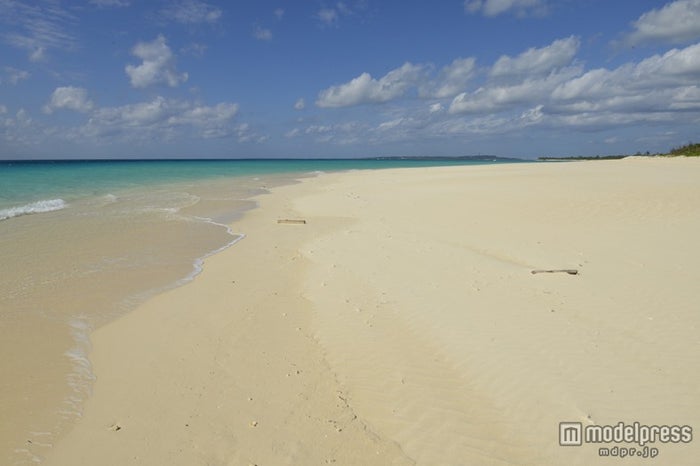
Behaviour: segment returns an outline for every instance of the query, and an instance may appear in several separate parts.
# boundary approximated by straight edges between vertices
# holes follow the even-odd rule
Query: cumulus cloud
[[[438,77],[434,80],[423,85],[420,91],[421,96],[427,97],[440,98],[452,97],[465,90],[467,84],[474,75],[476,71],[476,60],[473,58],[457,58],[451,64],[444,67],[440,72]]]
[[[376,80],[368,73],[363,73],[348,82],[328,88],[320,92],[316,104],[320,107],[343,107],[369,103],[386,102],[403,96],[412,88],[417,88],[419,97],[437,99],[455,98],[449,110],[454,113],[482,111],[511,103],[516,103],[527,98],[528,93],[535,92],[538,96],[548,93],[561,82],[573,76],[580,68],[572,64],[579,47],[579,39],[573,36],[555,41],[545,47],[529,49],[515,57],[501,56],[486,74],[492,80],[474,93],[467,92],[467,88],[472,79],[480,72],[473,57],[456,59],[434,74],[432,66],[407,63]]]
[[[273,13],[278,20],[282,20],[284,16],[285,12],[285,10],[281,8],[278,8],[274,10]]]
[[[523,105],[538,105],[542,99],[548,99],[550,95],[559,85],[579,76],[583,69],[579,66],[572,64],[579,47],[579,39],[573,36],[568,38],[556,40],[549,45],[539,48],[531,48],[514,57],[502,55],[488,71],[489,80],[482,86],[471,92],[463,92],[454,97],[449,107],[449,112],[453,114],[466,113],[494,112]]]
[[[67,86],[69,87],[57,87],[52,94],[48,104],[44,106],[43,111],[48,114],[53,113],[53,111],[60,109],[65,109],[80,112],[89,112],[94,106],[93,102],[89,100],[87,90],[83,88]]]
[[[153,42],[139,42],[132,50],[132,54],[143,61],[140,65],[126,65],[125,70],[130,79],[131,85],[136,88],[143,88],[155,84],[164,83],[171,87],[175,87],[181,83],[187,81],[188,77],[187,73],[178,74],[175,65],[175,58],[164,37],[160,34]]]
[[[580,43],[577,37],[572,36],[565,39],[556,40],[549,45],[541,48],[531,48],[520,54],[516,57],[512,57],[505,55],[500,57],[492,67],[490,71],[490,77],[517,77],[539,75],[546,75],[557,69],[567,66],[572,62],[578,50]]]
[[[625,41],[629,46],[647,42],[681,43],[697,40],[700,36],[700,0],[676,0],[658,9],[654,9],[645,13],[633,23],[634,31],[627,35]]]
[[[644,122],[663,122],[686,118],[699,118],[700,112],[700,43],[681,49],[673,49],[661,55],[655,55],[635,63],[628,63],[613,69],[601,68],[585,71],[579,66],[566,66],[546,75],[539,75],[535,72],[523,76],[519,81],[504,84],[493,78],[473,92],[464,92],[453,98],[449,108],[449,114],[479,116],[487,112],[496,118],[502,118],[505,125],[521,128],[527,126],[546,124],[552,126],[573,126],[581,128],[601,129]]]
[[[305,101],[303,98],[299,98],[295,103],[294,105],[294,109],[297,110],[303,110],[305,107]]]
[[[657,55],[647,58],[636,64],[627,64],[613,70],[602,68],[588,71],[581,76],[561,85],[551,95],[556,99],[570,100],[575,99],[594,99],[616,95],[635,94],[643,90],[659,90],[687,86],[697,87],[697,83],[700,78],[700,43],[683,49],[673,49],[662,55]]]
[[[586,69],[583,62],[575,59],[581,44],[576,36],[556,40],[543,47],[528,49],[517,55],[500,57],[490,66],[479,68],[469,59],[460,58],[438,70],[428,65],[407,64],[378,79],[364,73],[345,83],[320,91],[316,104],[321,107],[339,107],[402,100],[400,104],[383,107],[381,112],[372,112],[365,124],[341,128],[338,124],[315,125],[289,132],[288,137],[311,137],[318,142],[338,143],[354,139],[379,144],[388,141],[424,140],[437,137],[505,135],[521,131],[531,132],[555,128],[573,128],[577,131],[610,131],[626,126],[662,125],[669,124],[692,126],[700,122],[700,44],[674,49],[615,67]],[[409,98],[411,90],[418,90],[417,97],[432,99],[427,102]]]
[[[180,1],[170,2],[169,6],[162,11],[163,16],[169,20],[184,24],[216,23],[221,17],[223,13],[221,9],[199,0],[178,0]]]
[[[520,105],[535,104],[543,99],[547,99],[553,90],[559,85],[578,75],[580,71],[578,68],[565,68],[559,71],[543,77],[529,76],[518,82],[510,84],[504,84],[488,83],[473,92],[464,92],[456,96],[452,101],[449,108],[449,113],[476,113],[500,111]]]
[[[492,17],[507,13],[514,13],[521,16],[529,14],[540,15],[546,13],[546,3],[542,0],[465,0],[464,5],[465,11],[471,14],[481,13],[485,16]]]
[[[630,63],[612,70],[602,68],[588,71],[580,76],[559,85],[552,93],[552,101],[560,110],[566,110],[572,113],[583,112],[659,112],[677,109],[700,110],[700,89],[697,84],[700,80],[700,43],[683,49],[673,49],[662,55],[654,55],[636,64]]]
[[[424,73],[424,66],[405,63],[404,65],[389,72],[380,79],[373,79],[369,73],[364,73],[346,83],[328,88],[320,92],[315,105],[321,107],[344,107],[362,104],[386,102],[401,96],[410,88],[416,86]]]

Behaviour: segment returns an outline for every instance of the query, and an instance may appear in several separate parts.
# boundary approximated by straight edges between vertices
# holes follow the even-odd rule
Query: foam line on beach
[[[20,216],[27,215],[50,212],[64,209],[69,205],[62,199],[50,199],[48,200],[42,200],[20,206],[12,207],[0,210],[0,221]]]
[[[210,252],[194,260],[192,272],[185,277],[176,282],[176,286],[181,286],[191,281],[203,271],[204,262],[207,258],[219,253],[237,243],[246,237],[246,235],[242,233],[235,233],[229,225],[223,224],[215,221],[209,218],[199,217],[194,217],[196,220],[201,221],[225,228],[228,234],[235,238],[234,239],[221,247]]]
[[[71,373],[67,375],[67,382],[72,390],[72,394],[64,401],[71,416],[77,418],[81,416],[81,409],[82,403],[91,393],[91,386],[95,379],[91,363],[88,356],[91,346],[89,337],[90,329],[89,323],[83,318],[73,318],[69,323],[71,330],[71,334],[75,343],[73,347],[66,351],[64,354],[71,362],[73,369]]]

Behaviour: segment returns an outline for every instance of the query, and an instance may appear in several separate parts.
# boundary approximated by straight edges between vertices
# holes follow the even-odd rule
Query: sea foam
[[[63,209],[67,207],[67,203],[61,199],[52,199],[48,200],[42,200],[21,206],[12,207],[4,209],[0,209],[0,220],[4,220],[19,216],[55,211]]]

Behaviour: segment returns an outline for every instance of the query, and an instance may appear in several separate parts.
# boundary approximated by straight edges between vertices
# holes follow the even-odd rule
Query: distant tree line
[[[691,143],[672,149],[668,154],[652,154],[648,151],[644,153],[638,152],[633,155],[638,156],[700,156],[700,144],[689,142]],[[548,161],[571,160],[604,160],[621,159],[630,155],[626,154],[624,155],[606,155],[602,156],[598,155],[594,156],[573,156],[551,157],[548,156],[538,157],[538,160]]]
[[[668,155],[677,156],[683,155],[688,156],[700,156],[700,144],[691,142],[691,143],[685,145],[677,148],[673,148]]]

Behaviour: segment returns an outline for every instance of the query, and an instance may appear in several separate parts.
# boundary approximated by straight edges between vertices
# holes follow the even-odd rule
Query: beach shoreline
[[[247,236],[235,246],[206,259],[203,272],[190,283],[154,297],[134,311],[94,332],[91,357],[98,377],[81,421],[50,451],[45,465],[142,464],[587,464],[601,460],[593,446],[562,448],[557,437],[558,422],[592,424],[639,423],[700,426],[699,379],[694,370],[700,353],[696,314],[699,250],[691,246],[700,231],[699,161],[666,159],[410,169],[325,174],[296,184],[274,188],[233,227]],[[692,464],[699,447],[684,443],[659,445],[661,464]],[[531,274],[536,269],[576,269],[578,274]],[[305,224],[277,223],[281,219],[305,219]]]
[[[69,174],[63,172],[55,186],[33,173],[25,173],[3,190],[3,200],[12,192],[18,206],[36,183],[66,198],[59,209],[29,211],[0,221],[3,239],[0,256],[8,272],[0,284],[0,350],[7,356],[1,360],[0,412],[6,421],[0,424],[0,464],[34,464],[42,460],[46,452],[81,418],[83,403],[90,395],[95,377],[89,355],[91,350],[90,333],[129,312],[153,296],[190,282],[201,270],[203,259],[240,241],[240,236],[227,225],[256,205],[250,198],[265,191],[267,187],[293,182],[304,174],[269,173],[225,178],[218,176],[208,178],[201,170],[185,180],[153,179],[147,183],[142,173],[128,182],[133,166],[127,163],[118,180],[112,179],[98,191],[93,176],[106,174],[88,164],[88,173],[77,171],[74,176],[88,180],[84,185],[76,181],[68,192],[60,190]]]

